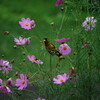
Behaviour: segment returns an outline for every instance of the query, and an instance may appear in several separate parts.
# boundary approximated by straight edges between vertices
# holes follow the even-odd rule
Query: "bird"
[[[62,55],[57,49],[54,45],[54,44],[50,42],[48,38],[44,38],[45,47],[48,52],[53,56],[54,55],[58,56],[59,60],[64,59],[64,57]]]

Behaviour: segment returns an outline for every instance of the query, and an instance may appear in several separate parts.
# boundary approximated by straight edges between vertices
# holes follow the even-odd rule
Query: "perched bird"
[[[64,57],[62,55],[57,49],[48,39],[49,38],[44,38],[44,40],[45,46],[48,52],[52,55],[57,55],[59,58],[59,60],[64,59]]]

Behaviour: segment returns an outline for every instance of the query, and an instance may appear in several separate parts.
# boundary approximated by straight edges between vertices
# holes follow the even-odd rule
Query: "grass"
[[[99,19],[100,15],[99,14],[99,7],[98,9],[97,7],[98,11],[90,10],[89,9],[88,5],[87,0],[80,0],[78,1],[72,0],[68,2],[67,9],[65,14],[64,16],[64,11],[61,11],[60,8],[62,5],[58,7],[55,6],[55,1],[47,0],[49,1],[45,0],[34,1],[30,0],[26,1],[27,0],[21,0],[20,2],[17,0],[10,0],[8,3],[7,0],[4,0],[0,1],[0,23],[1,27],[0,31],[1,35],[0,42],[0,58],[5,60],[9,60],[10,61],[14,59],[13,67],[13,71],[8,74],[7,78],[11,77],[16,80],[16,76],[14,76],[14,74],[17,70],[17,72],[26,74],[29,78],[29,82],[30,86],[28,86],[34,88],[32,89],[26,89],[23,91],[19,91],[16,89],[13,94],[9,95],[14,99],[11,100],[26,100],[27,96],[29,100],[31,100],[39,97],[43,97],[47,100],[99,100],[100,98],[99,93],[100,95],[99,87],[100,89],[100,81],[99,77],[100,75],[99,60],[100,58],[99,53],[100,49],[99,42],[100,38],[99,34],[100,30],[99,25],[100,27]],[[69,55],[63,56],[66,58],[60,62],[60,67],[56,68],[56,65],[59,59],[55,56],[52,57],[52,73],[53,73],[52,77],[54,77],[59,74],[68,73],[69,75],[71,67],[75,67],[76,73],[73,77],[72,80],[68,80],[65,85],[57,85],[50,81],[50,55],[45,48],[43,41],[45,37],[49,38],[52,43],[58,48],[60,44],[54,41],[57,38],[68,37],[72,38],[66,43],[73,49]],[[96,28],[92,31],[86,32],[81,26],[82,22],[84,21],[87,16],[94,16],[97,21]],[[22,17],[26,17],[24,18],[30,17],[30,18],[35,20],[36,22],[36,26],[35,28],[31,30],[26,31],[28,30],[21,29],[20,24],[19,26],[18,21],[20,21]],[[18,36],[22,35],[25,37],[31,37],[31,42],[29,46],[25,46],[25,50],[22,46],[17,46],[16,50],[12,47],[16,44],[13,41],[15,36],[16,37],[20,37]],[[27,55],[34,55],[43,61],[45,63],[41,66],[39,66],[35,64],[31,64],[27,59]],[[90,41],[90,46],[89,48],[81,49],[81,47],[86,41]],[[5,36],[3,34],[4,31],[9,31],[9,35]],[[0,78],[5,79],[4,75],[0,72]],[[61,30],[58,29],[61,27],[62,18],[64,18],[63,21]],[[53,22],[55,22],[54,23],[53,27],[49,24]],[[19,96],[15,93],[21,93],[21,96]],[[73,55],[74,53],[75,51],[78,55]],[[23,54],[25,51],[25,55]],[[56,34],[59,33],[59,35]]]

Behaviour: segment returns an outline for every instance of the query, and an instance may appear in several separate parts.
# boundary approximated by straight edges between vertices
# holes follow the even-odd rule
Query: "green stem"
[[[50,79],[52,79],[52,55],[50,55]]]
[[[61,31],[63,24],[65,16],[67,10],[67,6],[65,6],[65,11],[62,17],[62,18],[59,30],[57,36],[58,39],[58,35]]]

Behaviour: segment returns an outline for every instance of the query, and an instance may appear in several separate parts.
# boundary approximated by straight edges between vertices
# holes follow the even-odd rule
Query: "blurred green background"
[[[59,7],[55,6],[55,4],[56,0],[37,0],[39,1],[33,0],[8,0],[0,0],[0,58],[11,61],[13,58],[15,61],[15,65],[19,64],[22,60],[23,63],[23,59],[27,59],[26,56],[28,55],[22,56],[22,54],[23,50],[19,49],[14,49],[13,47],[15,44],[13,40],[15,36],[17,38],[22,35],[25,37],[31,37],[31,41],[30,46],[26,46],[27,49],[30,55],[35,55],[38,57],[42,58],[43,62],[45,59],[45,55],[49,55],[44,46],[43,39],[46,37],[50,39],[58,48],[59,44],[54,42],[54,41],[57,37],[57,33],[59,32],[59,28],[61,23],[64,12],[65,11],[61,11],[60,7],[64,7],[63,5],[57,6]],[[67,37],[71,37],[71,40],[67,43],[73,48],[72,50],[72,56],[75,51],[77,43],[78,35],[81,32],[82,28],[81,26],[83,21],[84,21],[87,16],[94,16],[98,21],[99,17],[99,12],[100,12],[99,8],[99,4],[100,2],[97,0],[71,0],[67,1],[67,10],[64,18],[63,27],[58,36],[58,38]],[[18,22],[24,17],[24,18],[28,18],[28,17],[36,21],[36,26],[34,29],[30,30],[25,30],[21,28]],[[94,40],[99,37],[98,36],[99,28],[98,28],[100,24],[98,22],[97,25],[96,30],[93,31],[96,32],[95,38]],[[9,35],[4,35],[3,32],[5,31],[9,31]],[[53,27],[49,24],[53,22],[54,24],[54,26]],[[74,45],[72,44],[75,43]]]

